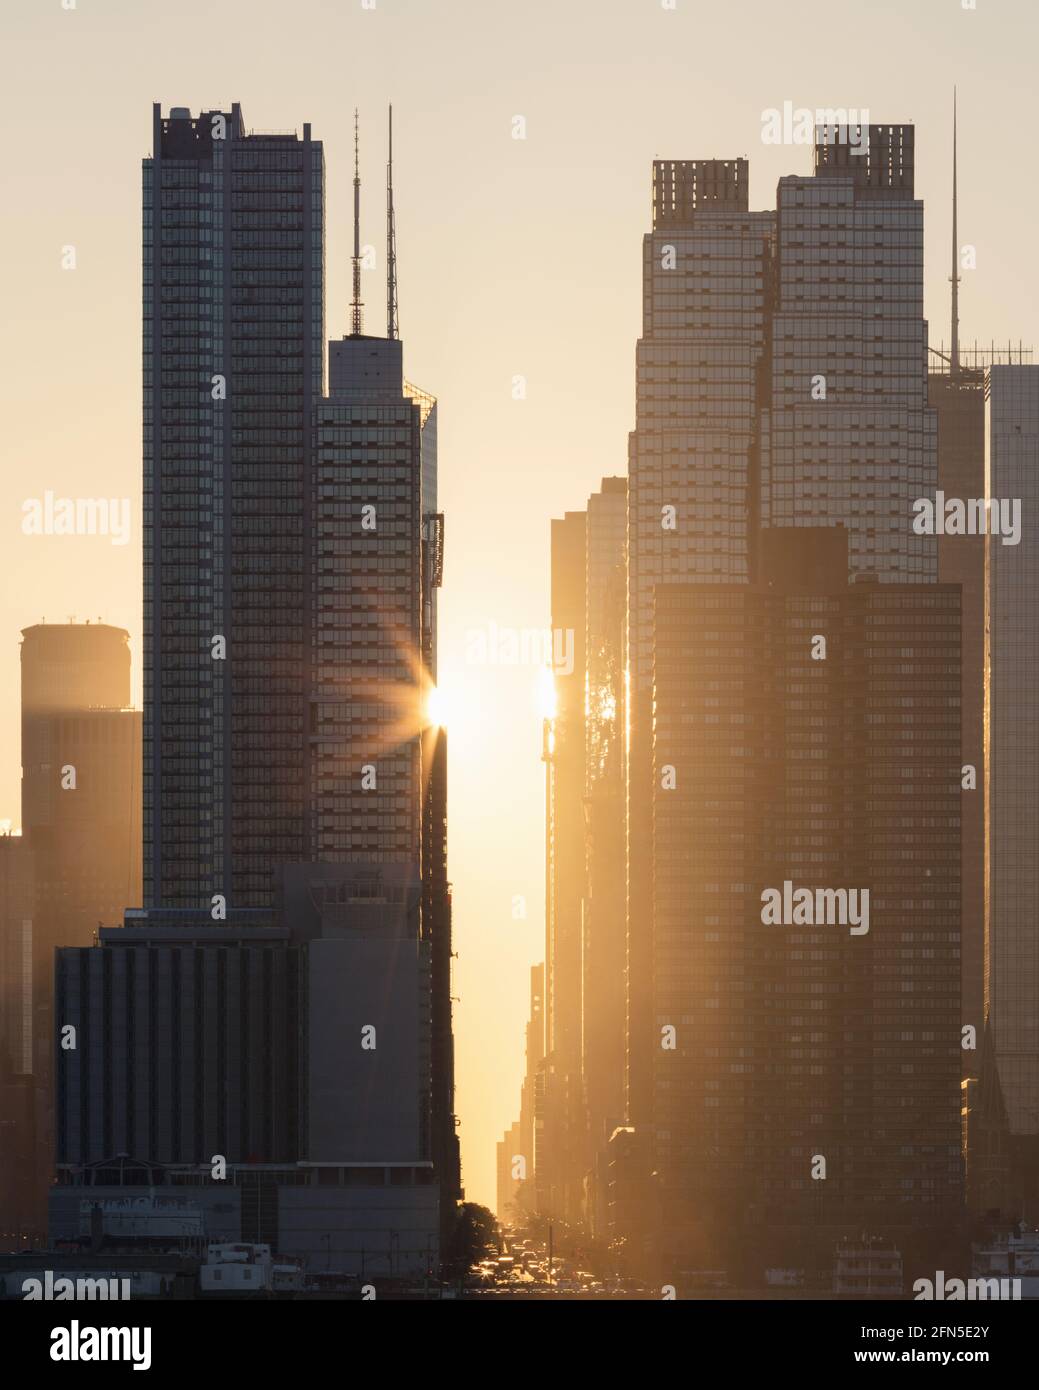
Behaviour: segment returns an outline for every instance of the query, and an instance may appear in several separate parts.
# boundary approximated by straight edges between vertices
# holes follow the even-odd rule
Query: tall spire
[[[360,297],[361,274],[360,261],[360,188],[359,165],[359,135],[358,112],[355,107],[355,165],[353,185],[354,201],[354,236],[352,266],[352,279],[353,295],[351,305],[351,336],[358,336],[362,335],[363,307]]]
[[[392,174],[393,157],[392,140],[392,104],[389,108],[389,143],[387,173],[387,313],[387,339],[396,339],[399,334],[398,321],[396,256]]]
[[[956,108],[956,89],[954,85],[953,160],[952,229],[952,251],[951,278],[952,292],[950,370],[952,375],[957,375],[959,371],[959,340],[958,291],[959,283],[957,213],[957,131]]]

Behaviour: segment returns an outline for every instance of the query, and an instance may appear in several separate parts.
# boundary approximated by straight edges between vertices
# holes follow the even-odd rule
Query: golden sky
[[[603,474],[623,473],[634,410],[634,344],[640,328],[641,235],[649,226],[652,158],[749,157],[752,207],[772,207],[779,175],[810,171],[810,150],[762,144],[762,111],[784,105],[868,108],[872,121],[916,122],[916,193],[926,201],[926,304],[934,343],[948,334],[952,84],[959,84],[960,241],[978,249],[961,289],[961,336],[1032,342],[1038,321],[1035,69],[1039,6],[1028,0],[874,0],[723,0],[538,0],[322,0],[75,0],[4,1],[0,31],[5,60],[0,92],[4,126],[2,298],[8,328],[0,343],[5,457],[0,476],[0,722],[0,817],[19,823],[18,637],[28,623],[100,617],[130,629],[140,692],[140,159],[150,152],[151,104],[242,108],[250,130],[299,130],[306,119],[326,145],[328,337],[348,331],[353,106],[361,108],[363,239],[379,248],[379,268],[363,277],[368,332],[383,332],[385,105],[393,100],[401,332],[408,378],[439,397],[440,499],[447,516],[440,664],[457,716],[451,723],[450,868],[455,894],[458,1101],[467,1196],[494,1205],[494,1143],[517,1111],[530,964],[543,958],[543,777],[534,667],[467,665],[472,630],[548,624],[549,517],[583,505]],[[131,541],[21,534],[22,503],[50,490],[57,496],[131,498]],[[62,270],[62,247],[76,246],[76,270]],[[527,899],[527,920],[513,920],[514,896]],[[526,400],[513,400],[513,377],[526,377]],[[525,116],[526,140],[513,140],[514,116]]]

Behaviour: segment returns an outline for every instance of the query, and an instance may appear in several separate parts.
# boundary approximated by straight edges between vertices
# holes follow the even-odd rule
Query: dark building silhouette
[[[305,538],[314,535],[316,498],[312,468],[312,411],[324,388],[324,149],[304,124],[303,137],[247,134],[239,107],[198,115],[176,106],[165,119],[158,104],[153,111],[153,153],[143,162],[144,352],[145,906],[196,908],[218,893],[239,907],[271,907],[275,896],[274,865],[308,858],[306,807],[311,746],[305,715],[311,673],[306,644],[315,612],[315,569],[307,560]]]
[[[155,112],[155,151],[145,163],[146,901],[92,951],[60,954],[61,995],[86,1036],[63,1061],[61,1159],[69,1185],[55,1196],[53,1231],[68,1233],[80,1187],[123,1150],[171,1186],[195,1186],[209,1232],[230,1230],[326,1269],[415,1276],[434,1269],[460,1193],[450,996],[451,906],[446,857],[446,736],[425,713],[436,670],[436,593],[443,571],[443,518],[436,508],[436,399],[405,382],[394,305],[385,339],[362,334],[356,282],[352,334],[329,345],[328,391],[323,377],[323,149],[309,137],[249,135],[236,105],[229,113]],[[179,348],[201,331],[205,350]]]
[[[545,967],[543,963],[530,967],[530,996],[529,1015],[525,1030],[525,1069],[521,1088],[519,1118],[510,1126],[497,1146],[497,1213],[499,1220],[506,1221],[547,1208],[547,1191],[541,1191],[538,1175],[545,1158],[538,1159],[543,1148],[544,1120],[545,1039],[544,994]]]
[[[130,709],[130,636],[123,628],[89,623],[41,624],[24,629],[21,649],[22,837],[4,837],[0,873],[3,880],[3,1070],[4,1114],[13,1140],[9,1152],[22,1175],[4,1183],[8,1201],[0,1231],[16,1228],[41,1239],[46,1227],[46,1195],[54,1164],[54,1061],[63,1015],[54,998],[54,953],[57,948],[90,945],[100,925],[116,923],[141,892],[141,713]]]
[[[34,1048],[37,1020],[34,984],[34,945],[35,883],[32,858],[25,836],[0,836],[0,1251],[18,1250],[37,1242],[45,1229],[45,1200],[46,1164],[41,1175],[37,1138],[47,1134],[47,1114],[51,1096],[35,1075]]]
[[[659,1246],[673,1268],[733,1269],[759,1283],[767,1266],[828,1268],[836,1239],[868,1231],[917,1242],[957,1223],[962,1199],[959,1142],[959,592],[955,586],[849,583],[846,530],[766,530],[758,583],[736,586],[660,586],[656,602],[654,694],[654,1016],[658,1029],[653,1092],[653,1162],[666,1219]],[[810,888],[813,912],[782,924],[763,920],[763,891]],[[834,894],[832,919],[819,922],[813,901],[820,888]],[[848,890],[868,891],[868,918],[853,912]]]

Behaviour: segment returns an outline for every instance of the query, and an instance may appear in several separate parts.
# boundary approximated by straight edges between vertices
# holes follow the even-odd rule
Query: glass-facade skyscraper
[[[145,902],[90,950],[58,953],[61,1013],[82,1031],[81,1047],[61,1059],[59,1160],[67,1186],[55,1191],[53,1231],[67,1234],[82,1184],[192,1186],[196,1219],[209,1234],[262,1242],[324,1268],[408,1276],[433,1270],[460,1195],[450,997],[451,905],[446,862],[446,734],[425,713],[436,670],[436,605],[443,564],[444,517],[437,510],[436,398],[405,383],[401,341],[354,333],[329,345],[329,391],[324,390],[323,149],[311,135],[249,135],[236,105],[230,112],[155,111],[155,149],[145,165]],[[226,1175],[211,1174],[214,1153],[227,1163]],[[119,1152],[135,1155],[129,1167],[108,1162]]]
[[[192,114],[177,106],[164,118],[157,104],[153,116],[153,154],[143,163],[145,657],[144,838],[145,906],[208,909],[214,894],[236,909],[272,907],[276,864],[306,859],[309,734],[306,722],[316,578],[306,550],[315,528],[315,493],[311,474],[312,410],[324,387],[324,170],[322,145],[310,136],[247,134],[240,108]]]

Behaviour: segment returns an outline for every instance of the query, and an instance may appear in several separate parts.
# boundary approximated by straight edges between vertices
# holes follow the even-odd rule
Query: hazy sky
[[[916,193],[926,201],[926,304],[933,342],[948,336],[952,84],[960,89],[960,242],[978,248],[961,290],[962,337],[1033,342],[1039,312],[1034,92],[1039,10],[1034,0],[883,0],[718,0],[673,0],[508,0],[314,0],[75,0],[5,0],[1,14],[4,247],[0,268],[7,330],[0,345],[5,459],[0,475],[0,537],[4,558],[0,621],[0,813],[19,825],[18,630],[32,622],[102,617],[131,630],[140,700],[141,158],[150,153],[151,104],[241,108],[250,130],[299,130],[306,119],[326,145],[328,336],[348,330],[352,110],[362,110],[363,240],[379,247],[379,269],[364,276],[368,332],[383,333],[385,103],[394,103],[401,334],[408,377],[439,397],[440,495],[447,520],[440,660],[457,716],[451,724],[450,867],[455,896],[458,1092],[466,1195],[494,1205],[494,1143],[517,1113],[530,964],[543,958],[544,787],[534,668],[467,666],[467,633],[548,624],[549,517],[582,506],[602,475],[626,471],[627,432],[633,424],[634,346],[640,325],[641,234],[649,227],[652,158],[749,157],[752,208],[771,207],[780,174],[810,171],[809,149],[762,145],[762,111],[773,106],[867,108],[873,121],[916,122]],[[22,503],[45,494],[131,499],[131,542],[119,548],[103,537],[22,536]],[[76,247],[76,270],[62,270],[62,247]],[[513,920],[513,896],[527,898],[527,920]],[[513,377],[526,377],[527,399],[513,400]],[[526,117],[526,140],[512,139],[515,115]]]

